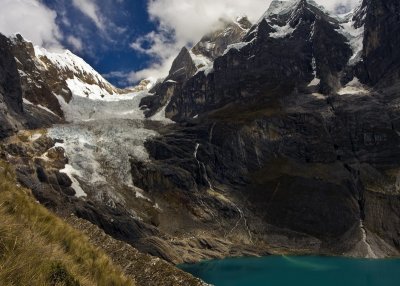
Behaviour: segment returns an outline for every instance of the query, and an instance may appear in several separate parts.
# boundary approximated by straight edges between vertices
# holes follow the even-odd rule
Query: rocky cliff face
[[[363,52],[364,66],[366,74],[366,80],[373,85],[381,83],[388,85],[394,84],[399,79],[399,73],[400,55],[398,48],[400,45],[400,21],[398,16],[400,12],[400,4],[396,1],[384,1],[370,0],[363,2],[361,9],[365,9],[365,31],[363,44],[364,46]]]
[[[398,176],[400,168],[398,154],[399,131],[397,130],[399,82],[397,52],[400,48],[397,38],[399,7],[398,1],[365,0],[353,13],[343,17],[331,15],[312,1],[299,0],[286,2],[275,1],[259,22],[255,24],[239,43],[229,46],[222,55],[215,58],[212,70],[198,72],[177,87],[169,90],[166,115],[181,123],[147,144],[153,163],[145,166],[133,162],[134,183],[151,193],[164,193],[167,189],[172,193],[183,194],[192,207],[191,213],[201,221],[211,225],[214,217],[226,228],[236,217],[237,225],[223,237],[236,233],[236,242],[252,245],[267,245],[271,251],[286,252],[344,254],[372,257],[399,255],[399,206]],[[167,96],[155,93],[162,99]]]
[[[189,79],[198,74],[208,74],[212,72],[212,63],[217,57],[221,56],[228,46],[241,41],[252,25],[246,17],[240,17],[234,22],[227,22],[223,24],[223,28],[217,30],[203,37],[190,51],[185,46],[181,51],[174,61],[170,70],[169,74],[166,79],[155,86],[151,91],[155,95],[144,98],[141,105],[144,109],[147,109],[145,113],[148,117],[152,116],[170,101],[173,94],[180,93],[183,87]]]
[[[197,56],[201,56],[205,57],[210,60],[213,60],[222,55],[228,46],[241,41],[253,24],[245,17],[238,17],[235,22],[228,22],[223,25],[223,28],[206,35],[191,49],[192,53]]]
[[[58,118],[52,114],[40,108],[23,104],[23,90],[21,86],[21,79],[17,68],[17,64],[12,51],[13,46],[11,41],[0,33],[0,124],[0,140],[15,133],[18,129],[27,128],[38,128],[48,126],[52,123],[60,122]]]
[[[176,120],[192,117],[196,115],[225,105],[234,101],[253,100],[269,90],[302,90],[312,86],[316,87],[321,93],[328,94],[338,90],[341,85],[341,77],[352,55],[352,50],[348,40],[343,34],[345,29],[341,24],[341,20],[327,14],[312,2],[302,1],[293,1],[285,2],[275,1],[258,23],[253,26],[242,42],[229,47],[222,56],[215,59],[212,73],[199,73],[184,84],[181,90],[177,91],[167,109],[167,115]]]
[[[0,34],[0,106],[0,139],[8,136],[14,132],[16,128],[15,116],[23,112],[22,99],[22,91],[20,85],[20,80],[15,61],[9,48],[10,44],[7,38]]]

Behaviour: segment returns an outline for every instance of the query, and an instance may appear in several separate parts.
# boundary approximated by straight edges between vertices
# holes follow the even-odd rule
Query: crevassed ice
[[[363,49],[364,29],[364,25],[358,28],[354,28],[354,22],[351,20],[347,22],[342,24],[341,25],[341,29],[338,31],[342,34],[348,39],[350,46],[353,52],[353,54],[349,61],[349,64],[353,65],[361,60],[361,54]]]
[[[350,46],[353,52],[353,54],[349,61],[349,65],[353,65],[357,63],[362,60],[362,55],[364,35],[365,30],[364,25],[358,28],[355,27],[356,23],[354,19],[354,15],[358,14],[362,14],[364,13],[363,17],[365,18],[365,10],[360,9],[366,9],[362,7],[362,3],[360,0],[358,7],[354,9],[347,14],[343,15],[339,19],[343,20],[338,31],[347,38]]]
[[[98,189],[108,192],[108,197],[118,197],[116,192],[112,192],[118,185],[131,187],[136,191],[132,181],[130,160],[143,161],[149,160],[149,155],[144,145],[147,139],[159,135],[156,131],[146,128],[146,120],[142,111],[139,107],[140,99],[149,94],[145,92],[111,96],[106,100],[94,99],[78,96],[74,91],[72,100],[67,104],[60,95],[58,98],[66,118],[69,123],[55,126],[47,131],[50,137],[63,140],[63,147],[69,160],[69,164],[64,172],[70,176],[75,190],[78,196],[82,197],[85,189],[79,182],[83,182]],[[150,120],[172,123],[172,121],[165,119],[165,109]]]
[[[108,118],[109,119],[123,118],[130,119],[140,119],[144,120],[144,115],[142,110],[140,110],[139,105],[142,98],[148,94],[143,92],[141,93],[135,93],[123,95],[117,95],[100,100],[77,96],[74,96],[68,104],[61,96],[57,96],[58,99],[67,121],[74,122],[89,121]]]

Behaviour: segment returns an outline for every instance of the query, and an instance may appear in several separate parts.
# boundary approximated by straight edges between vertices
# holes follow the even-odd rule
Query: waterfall
[[[252,240],[252,235],[246,218],[243,211],[239,208],[240,207],[230,200],[228,200],[231,205],[237,210],[239,214],[239,218],[236,223],[235,226],[224,236],[226,237],[233,233],[235,229],[237,229],[241,221],[243,220],[244,224],[244,226],[248,234],[250,242],[254,242]],[[203,176],[207,183],[210,190],[216,193],[218,193],[215,189],[207,173],[207,170],[204,163],[198,160],[197,155],[200,144],[196,142],[194,153],[193,152],[194,157],[198,164],[200,169],[200,171],[202,171]],[[210,141],[212,138],[212,131],[210,135]]]
[[[365,246],[367,250],[367,253],[366,258],[378,258],[376,254],[374,252],[371,246],[368,242],[367,239],[367,235],[366,230],[364,224],[362,220],[360,220],[360,228],[362,232],[362,241]]]

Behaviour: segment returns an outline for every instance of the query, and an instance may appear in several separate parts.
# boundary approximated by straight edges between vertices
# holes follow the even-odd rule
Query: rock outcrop
[[[400,12],[400,4],[396,1],[367,0],[363,2],[362,8],[365,12],[365,31],[363,45],[364,45],[363,54],[363,66],[366,75],[365,81],[373,85],[381,83],[387,85],[392,85],[399,80],[400,60],[400,53],[398,49],[400,45],[400,21],[398,16]]]
[[[18,70],[18,66],[12,51],[13,45],[9,39],[0,34],[0,139],[10,136],[20,129],[29,128],[36,128],[47,127],[54,123],[60,122],[60,118],[42,108],[23,103],[23,89],[21,85],[21,79]]]

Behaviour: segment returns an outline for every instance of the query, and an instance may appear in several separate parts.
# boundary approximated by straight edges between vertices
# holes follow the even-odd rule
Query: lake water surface
[[[208,283],[218,286],[290,286],[294,285],[299,286],[400,286],[400,259],[375,260],[361,259],[354,259],[331,257],[300,257],[273,256],[261,258],[238,258],[203,262],[192,265],[181,265],[180,268],[185,271],[190,273]]]

